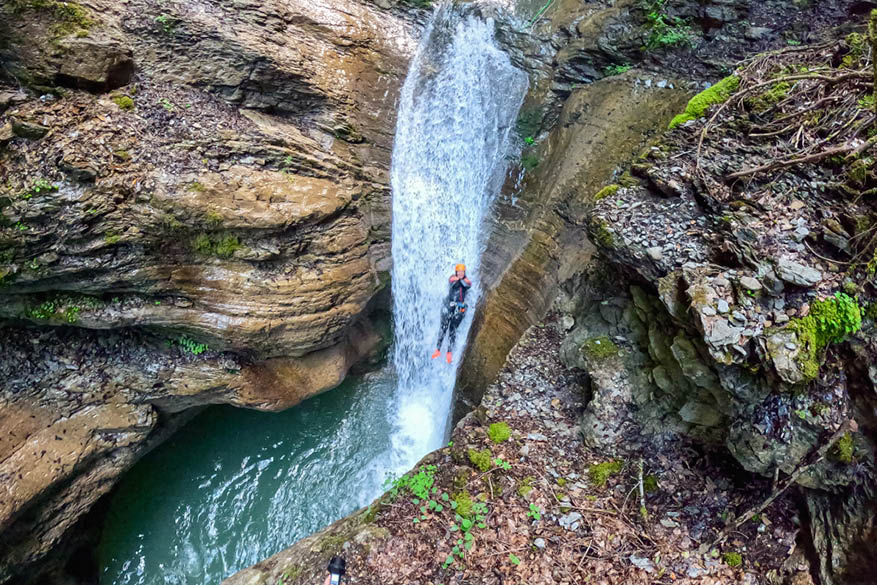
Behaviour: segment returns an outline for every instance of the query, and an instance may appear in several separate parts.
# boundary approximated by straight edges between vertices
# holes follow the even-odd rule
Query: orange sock
[[[434,353],[433,353],[431,357],[432,359],[436,359],[440,354],[440,349],[436,349]]]

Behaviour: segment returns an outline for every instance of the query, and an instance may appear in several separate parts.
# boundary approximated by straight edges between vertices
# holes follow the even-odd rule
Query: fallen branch
[[[713,542],[708,547],[700,546],[704,553],[721,544],[731,533],[737,530],[756,515],[762,512],[792,485],[793,485],[799,476],[822,461],[833,446],[839,440],[848,432],[856,432],[858,428],[857,422],[848,418],[838,429],[816,452],[816,458],[810,463],[800,465],[792,474],[788,476],[780,487],[774,490],[768,498],[761,503],[751,508],[741,516],[731,525],[725,528]]]
[[[833,156],[840,155],[845,155],[856,150],[850,144],[838,147],[832,148],[802,157],[776,161],[756,167],[741,170],[730,174],[725,177],[726,180],[735,179],[763,172],[816,161]]]
[[[640,514],[644,522],[648,522],[649,517],[647,509],[645,504],[644,489],[643,466],[643,458],[640,456],[638,464],[638,485],[640,500]]]

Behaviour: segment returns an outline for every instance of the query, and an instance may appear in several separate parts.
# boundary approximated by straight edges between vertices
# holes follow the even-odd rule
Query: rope
[[[545,5],[541,8],[529,23],[528,26],[532,28],[535,23],[553,3],[555,0],[548,0]]]

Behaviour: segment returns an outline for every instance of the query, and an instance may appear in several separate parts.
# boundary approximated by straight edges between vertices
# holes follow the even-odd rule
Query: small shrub
[[[607,66],[604,70],[604,75],[608,77],[609,76],[619,75],[624,73],[632,68],[632,65],[628,63],[624,64],[614,64]]]
[[[488,429],[488,436],[493,443],[500,443],[508,440],[511,436],[512,430],[506,422],[497,422],[490,425]]]
[[[209,349],[208,344],[199,343],[184,335],[182,335],[176,340],[176,344],[185,351],[193,355],[199,355]]]
[[[604,487],[610,476],[617,474],[622,470],[624,463],[620,460],[614,460],[592,465],[590,466],[588,471],[590,480],[593,485],[597,487]]]
[[[641,5],[645,13],[646,19],[647,38],[645,44],[645,49],[650,50],[682,44],[690,45],[693,32],[688,22],[678,17],[673,17],[667,14],[664,9],[667,0],[643,0]]]
[[[468,449],[468,456],[471,463],[478,469],[483,472],[488,471],[491,467],[491,453],[490,449],[485,449],[480,451],[473,449]]]
[[[19,198],[25,200],[29,200],[36,195],[43,193],[54,192],[58,191],[59,187],[51,183],[45,179],[41,178],[33,181],[30,187],[19,195]]]
[[[409,493],[420,500],[427,500],[432,492],[437,491],[433,487],[437,467],[434,465],[424,465],[415,473],[406,474],[396,480],[390,479],[385,483],[385,487],[390,487],[390,493],[393,498],[397,497],[401,492],[405,492]]]

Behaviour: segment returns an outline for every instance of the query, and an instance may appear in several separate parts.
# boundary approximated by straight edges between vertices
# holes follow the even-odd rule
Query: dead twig
[[[853,151],[855,148],[848,144],[841,146],[832,148],[802,157],[794,158],[789,158],[769,163],[756,167],[741,170],[730,174],[725,177],[726,180],[735,179],[759,173],[787,167],[805,163],[813,162],[838,155],[845,155]]]

